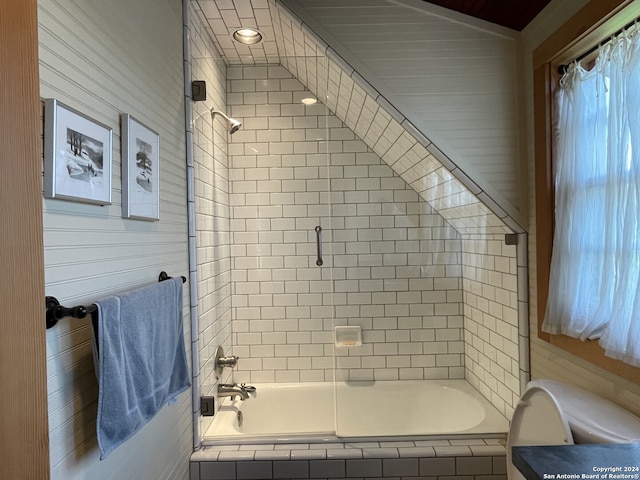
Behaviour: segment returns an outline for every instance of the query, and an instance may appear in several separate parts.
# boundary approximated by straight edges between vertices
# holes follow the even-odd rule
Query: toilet
[[[534,380],[529,383],[514,411],[507,439],[507,479],[512,480],[524,480],[523,476],[511,462],[511,447],[531,445],[567,445],[576,443],[631,443],[640,441],[640,419],[610,401],[576,387],[551,380]]]

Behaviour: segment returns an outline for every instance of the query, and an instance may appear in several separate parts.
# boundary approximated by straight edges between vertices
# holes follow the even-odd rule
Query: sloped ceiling
[[[268,0],[196,0],[211,29],[212,36],[228,64],[279,63],[277,47],[273,30],[272,14]],[[498,25],[518,31],[522,30],[551,0],[422,0],[426,3],[432,4]],[[240,45],[231,39],[230,33],[243,26],[257,28],[265,34],[265,41],[252,47]],[[363,3],[363,13],[366,13],[367,6]]]
[[[519,31],[522,31],[533,19],[551,0],[424,0],[428,3],[437,5],[477,18],[499,25]]]
[[[465,96],[479,100],[470,115],[461,117],[455,112],[467,108],[464,93],[452,87],[450,99],[439,99],[454,107],[449,110],[460,118],[461,127],[467,131],[467,140],[472,139],[467,148],[454,134],[454,146],[466,148],[468,158],[474,157],[477,165],[489,159],[484,172],[474,172],[473,168],[458,162],[459,156],[455,150],[442,149],[443,155],[459,167],[452,166],[458,178],[469,179],[470,190],[485,197],[483,202],[502,219],[508,216],[521,225],[527,206],[519,201],[518,194],[525,193],[517,162],[517,120],[514,116],[514,95],[515,82],[511,73],[507,74],[507,84],[502,76],[506,65],[509,70],[510,63],[495,58],[496,54],[513,58],[515,54],[513,43],[517,32],[495,25],[498,34],[485,34],[487,22],[465,26],[465,21],[474,19],[431,5],[425,15],[422,6],[428,3],[421,0],[325,0],[321,2],[258,0],[194,0],[197,9],[211,29],[211,33],[221,52],[223,59],[228,65],[241,64],[287,63],[286,55],[325,55],[314,47],[307,52],[305,40],[298,38],[278,38],[273,25],[279,25],[281,4],[291,8],[295,3],[314,8],[350,9],[350,20],[360,24],[362,32],[380,30],[366,22],[378,21],[390,12],[399,17],[401,22],[415,23],[414,33],[420,41],[431,41],[423,35],[440,35],[428,31],[422,21],[432,22],[437,29],[448,29],[449,38],[463,36],[461,40],[474,47],[479,46],[478,61],[485,63],[484,71],[490,73],[477,76],[479,92],[467,91]],[[356,68],[361,86],[370,83],[375,87],[372,94],[402,124],[405,117],[425,135],[417,135],[433,146],[447,145],[438,138],[436,130],[450,128],[443,124],[424,129],[419,117],[406,112],[405,107],[416,104],[411,98],[394,98],[392,90],[384,91],[384,86],[367,65],[358,64],[359,51],[350,57],[344,56],[342,46],[330,33],[325,36],[321,25],[308,18],[298,15],[306,25],[322,37],[311,34],[312,42],[328,43],[331,51],[348,76],[354,71],[340,59],[340,55]],[[232,42],[230,33],[241,27],[254,27],[264,33],[265,41],[258,45],[249,47]],[[411,43],[394,47],[382,39],[371,50],[376,51],[379,45],[389,54],[397,57],[399,53],[412,53]],[[414,74],[431,76],[439,59],[434,62],[413,61]],[[450,53],[443,52],[454,70],[462,65],[455,57],[449,58]],[[467,128],[468,120],[481,125],[475,134]],[[503,93],[499,87],[506,88],[509,106],[499,99]],[[292,41],[296,48],[283,48],[285,41]],[[450,125],[459,121],[454,118],[442,119]],[[476,91],[474,80],[466,84]],[[493,142],[493,147],[487,148],[486,142]],[[447,20],[447,15],[453,15],[454,21]],[[502,157],[501,163],[490,160]],[[498,76],[491,71],[493,64]],[[495,136],[505,139],[494,141]],[[501,140],[507,147],[500,147]],[[430,14],[435,9],[436,15]]]
[[[400,114],[406,118],[501,207],[519,222],[526,222],[527,203],[526,170],[520,139],[522,128],[518,105],[519,65],[518,46],[519,34],[515,31],[417,0],[280,0],[350,66],[370,83]]]

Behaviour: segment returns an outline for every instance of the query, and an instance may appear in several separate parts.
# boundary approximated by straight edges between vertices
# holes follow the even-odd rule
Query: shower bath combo
[[[194,128],[195,169],[212,180],[200,179],[193,212],[203,221],[193,227],[193,248],[204,254],[191,270],[203,269],[198,296],[204,312],[191,316],[201,322],[192,329],[200,333],[194,365],[200,365],[199,394],[218,398],[214,417],[196,416],[195,445],[250,442],[281,437],[312,442],[340,438],[393,438],[447,435],[501,436],[506,432],[510,410],[509,390],[518,388],[518,296],[515,284],[520,261],[514,243],[505,243],[505,232],[487,222],[488,230],[474,234],[461,233],[425,200],[410,182],[391,168],[407,160],[383,160],[366,141],[383,140],[393,132],[364,136],[330,110],[324,95],[301,90],[285,66],[261,67],[251,66],[219,67],[236,69],[234,78],[256,79],[247,95],[247,79],[237,86],[232,78],[216,89],[226,88],[228,115],[210,106],[193,120],[208,114],[224,121]],[[234,353],[233,372],[214,376],[214,351],[217,344]],[[328,80],[330,59],[304,59],[319,79]],[[486,378],[480,369],[497,370],[491,361],[503,368],[508,390]],[[454,185],[449,172],[428,156],[442,184],[433,191]],[[496,272],[503,282],[499,293],[486,301],[482,294],[495,289]],[[378,412],[392,412],[384,423],[367,421]],[[409,392],[410,402],[398,407],[398,391]],[[291,421],[298,408],[300,418],[314,418],[314,424]],[[407,153],[430,155],[418,143]],[[303,104],[300,99],[313,95],[320,100],[314,105]],[[340,339],[339,333],[356,331],[363,335]],[[506,318],[488,318],[501,309]],[[500,338],[501,345],[495,348],[489,341]],[[287,415],[285,421],[274,414],[276,410]],[[233,136],[243,126],[244,135]]]

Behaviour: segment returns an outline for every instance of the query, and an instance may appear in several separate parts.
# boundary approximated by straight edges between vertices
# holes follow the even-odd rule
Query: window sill
[[[538,336],[539,338],[580,358],[596,365],[601,368],[640,385],[640,368],[638,368],[606,356],[603,349],[596,340],[581,341],[578,339],[559,334],[554,335],[539,331]]]

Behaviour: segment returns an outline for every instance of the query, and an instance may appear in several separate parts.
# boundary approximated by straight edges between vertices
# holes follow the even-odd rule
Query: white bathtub
[[[508,428],[508,420],[503,416],[464,380],[339,382],[336,387],[331,383],[255,384],[257,395],[244,401],[225,399],[204,436],[205,444],[233,443],[330,441],[337,438],[362,439],[397,437],[403,438],[429,436],[447,437],[461,435],[504,435]]]

